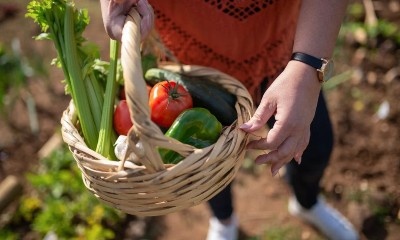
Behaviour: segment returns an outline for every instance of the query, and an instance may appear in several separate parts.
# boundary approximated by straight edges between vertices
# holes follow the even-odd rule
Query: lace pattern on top
[[[204,0],[204,2],[216,7],[216,8],[220,10],[224,13],[230,16],[235,18],[240,21],[242,21],[246,19],[250,16],[255,14],[266,8],[269,5],[274,3],[274,1],[272,0],[257,1],[257,0],[248,1],[238,0],[230,0],[226,1],[222,0]]]

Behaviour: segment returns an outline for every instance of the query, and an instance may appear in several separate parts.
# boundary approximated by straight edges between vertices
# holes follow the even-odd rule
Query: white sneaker
[[[231,222],[227,225],[220,222],[216,217],[212,217],[209,221],[209,227],[206,240],[237,240],[238,238],[238,222],[237,217],[233,214],[231,217]]]
[[[335,240],[355,240],[359,239],[358,234],[350,222],[342,215],[337,211],[331,207],[319,196],[318,201],[311,209],[304,209],[298,202],[296,198],[293,195],[289,200],[288,209],[290,214],[299,218],[313,225],[330,239]]]

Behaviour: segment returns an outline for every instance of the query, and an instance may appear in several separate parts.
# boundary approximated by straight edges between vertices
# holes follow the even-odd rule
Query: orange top
[[[155,11],[156,19],[155,26],[165,46],[184,64],[202,65],[215,68],[232,76],[243,82],[256,101],[261,95],[258,89],[265,77],[273,78],[285,67],[291,56],[295,28],[300,4],[300,0],[177,0],[149,0]]]

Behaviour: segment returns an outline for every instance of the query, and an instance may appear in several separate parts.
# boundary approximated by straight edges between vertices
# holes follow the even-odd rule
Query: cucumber
[[[237,99],[235,95],[230,93],[219,84],[210,80],[211,79],[205,78],[207,77],[188,76],[184,74],[181,74],[183,78],[182,81],[198,83],[204,85],[208,88],[210,88],[210,91],[216,95],[220,97],[231,106],[235,106]]]
[[[187,89],[192,97],[194,107],[202,107],[207,109],[225,126],[231,125],[237,118],[237,113],[234,107],[237,100],[235,95],[232,94],[216,83],[204,77],[193,77],[173,72],[168,70],[156,68],[151,68],[145,72],[145,80],[151,85],[164,80],[169,80],[177,82]]]

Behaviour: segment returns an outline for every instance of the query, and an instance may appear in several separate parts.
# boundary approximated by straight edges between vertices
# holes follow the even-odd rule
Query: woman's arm
[[[303,0],[300,12],[298,24],[294,43],[293,52],[304,52],[314,56],[330,58],[334,49],[337,37],[346,9],[349,0],[339,0],[335,1],[327,0]]]
[[[297,61],[290,61],[283,72],[274,81],[264,94],[260,104],[252,118],[240,128],[247,132],[253,132],[263,127],[271,116],[275,115],[276,122],[274,126],[268,133],[267,137],[262,139],[250,142],[248,147],[255,149],[263,149],[271,152],[258,156],[255,161],[258,163],[271,163],[271,174],[275,175],[281,167],[294,158],[299,164],[301,161],[301,157],[308,144],[310,136],[310,126],[315,113],[318,98],[321,88],[321,84],[318,79],[316,69],[304,63]],[[302,52],[320,58],[322,57],[327,58],[331,57],[343,17],[344,17],[348,0],[303,0],[299,16],[294,43],[293,52]]]

